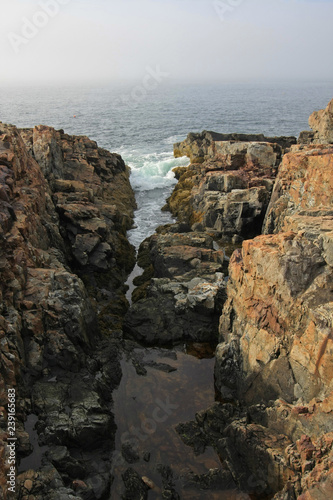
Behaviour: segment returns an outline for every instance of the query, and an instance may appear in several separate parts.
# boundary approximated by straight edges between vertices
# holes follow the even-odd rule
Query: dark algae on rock
[[[129,170],[120,156],[102,149],[87,137],[71,136],[45,125],[26,130],[0,123],[0,331],[1,345],[0,412],[1,498],[11,499],[10,480],[20,500],[212,499],[322,500],[333,497],[333,398],[332,394],[333,304],[333,192],[332,101],[326,109],[312,114],[309,122],[314,132],[302,132],[299,138],[241,134],[193,133],[174,147],[175,156],[188,155],[191,165],[174,169],[178,182],[166,206],[179,221],[162,227],[140,244],[137,261],[144,273],[136,277],[131,306],[127,300],[125,282],[135,263],[135,250],[127,240],[127,230],[132,227],[136,200],[129,181]],[[15,419],[15,446],[10,439]]]

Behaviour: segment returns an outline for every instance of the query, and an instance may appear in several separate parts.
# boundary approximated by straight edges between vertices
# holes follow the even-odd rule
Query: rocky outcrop
[[[111,410],[111,389],[118,384],[121,376],[118,346],[112,341],[103,342],[100,329],[107,320],[110,332],[121,324],[125,301],[123,284],[134,259],[134,250],[126,240],[126,231],[132,223],[134,196],[129,183],[129,173],[121,158],[97,147],[96,143],[84,137],[72,137],[48,127],[20,130],[0,123],[0,270],[1,274],[0,295],[1,376],[0,389],[1,424],[0,453],[5,465],[1,468],[0,485],[3,499],[7,496],[6,475],[8,471],[7,422],[7,388],[16,390],[16,460],[29,455],[31,448],[23,423],[29,415],[36,415],[40,444],[62,448],[53,451],[38,472],[27,471],[18,476],[16,493],[21,498],[70,498],[69,494],[77,496],[74,490],[85,490],[86,498],[101,498],[106,495],[111,482],[110,463],[115,427]],[[81,459],[71,455],[74,448],[82,448]],[[93,459],[95,466],[88,465]]]
[[[327,109],[311,116],[310,123],[315,132],[301,134],[299,146],[293,140],[287,144],[247,142],[245,138],[230,136],[220,137],[215,133],[190,134],[184,142],[175,146],[175,156],[188,155],[193,163],[189,167],[174,169],[179,182],[167,204],[173,213],[196,230],[207,231],[220,242],[247,240],[233,254],[230,260],[227,293],[219,328],[220,342],[216,350],[215,381],[222,402],[196,415],[195,420],[177,425],[177,430],[185,443],[193,448],[196,453],[202,453],[206,446],[213,446],[239,487],[256,498],[269,495],[277,499],[308,498],[330,497],[332,493],[332,378],[333,286],[332,257],[333,211],[332,148],[330,144],[330,104]]]
[[[16,388],[17,458],[21,460],[16,490],[19,498],[32,500],[82,498],[94,500],[110,497],[112,462],[116,426],[112,411],[112,391],[121,381],[121,350],[130,359],[138,375],[145,376],[150,368],[169,374],[178,370],[172,364],[158,363],[137,352],[138,342],[151,346],[204,342],[216,345],[215,381],[217,401],[207,410],[198,412],[193,420],[175,426],[183,441],[199,455],[212,446],[222,461],[221,467],[197,475],[192,469],[176,476],[168,465],[159,464],[155,467],[163,480],[159,486],[136,469],[141,459],[129,441],[121,443],[121,457],[128,463],[122,471],[123,498],[148,498],[150,489],[166,498],[179,498],[176,481],[182,481],[186,487],[235,492],[236,487],[255,498],[272,497],[277,500],[327,498],[332,497],[333,339],[333,261],[332,160],[330,106],[310,118],[314,133],[303,133],[303,144],[295,145],[295,139],[215,133],[190,134],[184,142],[175,146],[175,156],[187,154],[193,163],[174,170],[179,181],[167,205],[180,222],[160,228],[139,247],[138,263],[145,272],[136,279],[132,305],[127,313],[124,282],[134,262],[134,250],[126,240],[126,231],[131,225],[135,203],[127,168],[119,156],[101,149],[87,137],[73,137],[45,126],[21,130],[0,124],[0,331],[1,343],[0,414],[0,454],[5,465],[0,471],[0,489],[6,499],[7,448],[7,388]],[[31,469],[31,431],[39,439]],[[228,264],[227,253],[237,247]],[[150,460],[150,452],[146,451],[141,460]]]
[[[235,251],[229,265],[228,297],[220,322],[220,343],[217,349],[215,374],[218,387],[224,398],[235,398],[247,406],[255,404],[260,408],[250,414],[253,422],[285,436],[294,443],[284,452],[285,470],[290,469],[292,473],[285,485],[284,495],[275,498],[292,498],[309,489],[318,481],[328,479],[330,471],[329,458],[331,451],[330,439],[326,433],[333,427],[331,408],[333,367],[331,358],[333,323],[333,311],[332,232],[333,228],[332,195],[332,167],[333,149],[326,145],[294,147],[283,159],[274,188],[264,227],[266,234],[244,242],[241,249]],[[311,453],[304,452],[304,458],[299,459],[297,454],[302,454],[302,445],[297,442],[318,442],[310,446]]]
[[[189,156],[191,163],[200,163],[215,156],[217,150],[222,147],[224,142],[263,142],[277,144],[281,147],[283,151],[291,147],[291,145],[296,143],[296,137],[266,137],[262,134],[241,134],[239,133],[223,134],[210,131],[204,131],[200,133],[189,133],[186,139],[179,143],[174,144],[174,157]]]
[[[283,151],[280,145],[276,143],[227,141],[214,143],[213,151],[207,160],[201,164],[192,164],[188,167],[181,167],[174,170],[179,181],[167,203],[167,207],[181,220],[190,224],[195,229],[214,231],[217,238],[225,242],[238,242],[255,236],[260,233],[276,175]]]
[[[298,143],[303,144],[313,143],[318,144],[333,144],[333,101],[332,99],[325,109],[313,112],[309,118],[309,125],[312,131],[302,131],[299,137]]]
[[[84,137],[70,136],[49,127],[39,126],[32,131],[24,130],[24,137],[26,144],[31,147],[32,152],[51,188],[53,202],[60,221],[60,229],[65,245],[70,266],[84,281],[91,294],[98,302],[100,311],[99,320],[101,328],[120,328],[121,318],[127,309],[123,297],[124,291],[122,287],[127,275],[134,266],[135,254],[126,237],[126,231],[131,227],[135,200],[133,191],[129,183],[129,171],[121,157],[98,147],[96,142]]]
[[[216,341],[218,318],[221,312],[225,297],[226,283],[222,272],[225,257],[223,250],[218,248],[211,237],[205,233],[194,232],[190,231],[183,233],[169,231],[179,231],[180,224],[173,227],[161,228],[160,234],[155,234],[143,242],[140,247],[138,261],[146,271],[137,283],[142,282],[140,296],[136,290],[137,301],[133,303],[125,318],[124,329],[127,335],[136,340],[150,345],[163,344],[169,344],[173,342],[189,340],[205,342],[210,341]]]
[[[294,223],[289,218],[296,216],[323,217],[332,215],[333,188],[332,161],[333,147],[326,145],[313,146],[309,145],[301,145],[292,147],[292,152],[285,155],[274,187],[263,230],[264,233],[278,233]],[[309,227],[315,219],[308,219]]]

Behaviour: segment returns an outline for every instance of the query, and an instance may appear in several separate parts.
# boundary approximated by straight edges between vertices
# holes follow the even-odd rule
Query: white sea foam
[[[186,157],[174,159],[172,152],[163,150],[159,152],[145,151],[136,149],[122,148],[120,152],[126,162],[131,168],[131,184],[136,194],[136,199],[138,208],[135,213],[135,221],[136,229],[129,231],[128,236],[131,243],[138,247],[143,240],[154,232],[157,226],[175,221],[169,212],[162,212],[161,209],[165,203],[166,199],[171,193],[176,181],[174,174],[172,170],[175,166],[188,165],[189,161]]]
[[[145,191],[173,186],[176,182],[172,170],[175,166],[186,165],[190,162],[186,157],[176,159],[171,152],[149,153],[145,153],[137,151],[124,151],[122,153],[126,162],[131,168],[131,183],[135,191]]]

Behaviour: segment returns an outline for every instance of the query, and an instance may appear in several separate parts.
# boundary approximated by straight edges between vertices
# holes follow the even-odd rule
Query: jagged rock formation
[[[0,328],[1,348],[0,409],[0,456],[6,460],[7,387],[17,388],[17,453],[21,458],[29,454],[31,447],[23,423],[28,415],[36,419],[40,445],[48,447],[39,471],[26,471],[18,476],[18,495],[25,500],[85,498],[94,500],[108,498],[111,481],[111,454],[114,444],[115,426],[112,410],[112,391],[121,380],[120,348],[136,349],[134,340],[150,345],[195,341],[217,341],[215,375],[218,400],[207,410],[198,412],[193,421],[179,424],[176,429],[185,443],[201,454],[207,446],[213,446],[224,463],[220,470],[201,475],[189,474],[185,481],[212,489],[218,484],[226,489],[237,485],[256,499],[268,496],[280,500],[331,498],[332,494],[333,460],[333,362],[333,221],[332,130],[331,105],[311,117],[314,133],[304,133],[296,147],[294,138],[212,134],[190,134],[184,143],[175,146],[175,155],[188,154],[193,164],[174,170],[179,181],[167,205],[181,222],[161,228],[140,246],[138,262],[145,272],[135,280],[134,302],[125,317],[124,330],[132,341],[122,339],[121,329],[126,308],[124,281],[134,262],[134,251],[126,240],[126,231],[131,225],[135,203],[128,179],[129,172],[120,157],[98,148],[95,142],[83,137],[72,137],[48,127],[21,130],[0,124]],[[154,485],[149,478],[140,476],[133,466],[123,474],[124,496],[146,498]],[[171,470],[162,464],[163,494],[178,498]],[[227,269],[223,243],[243,243],[230,258],[228,284],[223,276]],[[6,468],[0,469],[0,485],[6,499]],[[145,370],[144,364],[133,355],[133,365],[142,376]],[[159,369],[173,370],[171,366],[160,364]],[[102,335],[111,330],[111,339]]]
[[[313,112],[309,118],[309,125],[312,131],[302,131],[299,137],[298,143],[302,144],[306,143],[325,144],[333,144],[333,100],[331,100],[327,107],[323,110]]]
[[[206,160],[215,156],[221,146],[223,148],[225,142],[254,142],[258,143],[263,142],[267,143],[278,144],[282,149],[284,151],[289,148],[291,145],[296,143],[296,137],[266,137],[262,134],[242,134],[238,133],[224,134],[208,131],[204,131],[200,133],[189,133],[186,139],[182,142],[174,144],[174,157],[189,156],[191,163],[201,163]]]
[[[291,141],[284,151],[278,145],[266,144],[227,142],[236,137],[226,136],[223,143],[216,133],[190,134],[184,142],[175,146],[175,155],[187,154],[195,164],[175,171],[179,182],[168,203],[174,214],[193,225],[193,229],[199,227],[226,241],[233,236],[246,238],[241,248],[235,250],[230,260],[227,297],[220,320],[220,342],[216,350],[215,380],[222,400],[206,411],[197,414],[194,421],[179,425],[177,429],[184,442],[199,452],[209,445],[214,447],[242,489],[256,496],[273,495],[277,499],[299,499],[329,498],[333,493],[332,443],[333,413],[332,409],[333,275],[332,269],[333,201],[333,150],[330,145],[332,129],[331,102],[327,109],[311,115],[310,122],[315,131],[313,135],[303,134],[305,144],[293,145]],[[254,232],[239,230],[233,219],[237,196],[242,196],[241,202],[248,201],[252,182],[266,190],[261,213],[263,228],[256,226],[254,217],[247,222]],[[251,150],[260,151],[259,161],[251,162]],[[239,208],[235,219],[239,225],[242,218]],[[312,141],[323,144],[308,144]]]
[[[223,250],[217,249],[211,237],[205,233],[191,232],[178,232],[182,225],[176,225],[161,229],[159,234],[155,234],[143,242],[140,247],[138,261],[145,270],[145,274],[136,281],[141,284],[141,290],[136,291],[137,300],[130,308],[125,318],[124,330],[130,337],[149,345],[168,344],[177,341],[191,340],[204,342],[217,340],[216,335],[216,328],[225,298],[226,283],[222,271],[225,256]]]
[[[278,168],[284,150],[278,143],[258,142],[244,142],[226,141],[224,142],[211,142],[204,162],[200,164],[196,163],[192,164],[188,167],[180,167],[174,170],[179,181],[174,191],[167,202],[167,208],[181,220],[192,225],[193,229],[212,230],[216,231],[216,237],[225,242],[238,242],[255,236],[260,233]]]
[[[215,373],[218,386],[224,398],[235,398],[247,405],[258,404],[260,409],[250,420],[263,425],[272,435],[277,431],[295,443],[305,439],[331,443],[327,433],[333,427],[333,414],[331,408],[333,367],[332,363],[333,305],[332,241],[333,219],[332,205],[333,201],[333,149],[327,145],[293,147],[291,152],[284,156],[276,181],[264,229],[267,234],[244,242],[241,249],[234,251],[229,268],[228,297],[220,322],[221,343],[217,348]],[[316,446],[311,444],[306,465],[290,459],[290,453],[297,453],[301,446],[293,444],[284,454],[285,472],[290,468],[292,473],[285,487],[285,498],[293,498],[311,486],[312,481],[322,480],[333,472],[328,460],[331,450],[329,443],[318,462],[314,459]],[[271,486],[266,482],[265,492],[271,492]]]
[[[48,127],[37,127],[33,130],[21,130],[0,123],[0,241],[0,270],[1,274],[0,295],[1,376],[0,383],[1,428],[0,454],[5,464],[1,469],[0,486],[3,499],[7,494],[6,482],[8,469],[6,440],[7,402],[7,388],[16,388],[16,459],[30,453],[29,437],[22,424],[32,413],[38,416],[37,426],[41,443],[49,446],[49,460],[37,473],[27,472],[18,477],[17,495],[37,499],[67,497],[74,490],[65,488],[75,479],[85,479],[84,489],[89,498],[101,498],[109,489],[111,478],[107,460],[112,449],[115,429],[111,410],[111,389],[119,382],[121,375],[118,350],[112,342],[103,343],[101,329],[107,320],[110,331],[121,324],[125,301],[123,283],[134,260],[134,250],[126,240],[126,231],[132,224],[134,196],[128,180],[129,173],[121,158],[97,147],[96,143],[85,137],[72,137]],[[82,447],[81,459],[73,458],[71,449]],[[94,450],[99,446],[99,451],[94,456]],[[89,464],[93,457],[95,466]]]

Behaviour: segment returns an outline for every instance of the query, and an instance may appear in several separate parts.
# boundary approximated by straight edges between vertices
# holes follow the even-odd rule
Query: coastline
[[[2,377],[1,402],[3,417],[7,414],[6,388],[16,388],[18,457],[30,455],[29,436],[22,425],[29,414],[37,413],[39,441],[49,447],[41,470],[21,472],[16,481],[22,498],[50,498],[58,493],[100,499],[108,497],[112,482],[112,454],[116,432],[111,393],[121,383],[121,356],[125,352],[143,372],[146,364],[134,359],[137,342],[150,346],[164,346],[181,342],[217,343],[215,370],[218,398],[212,407],[197,414],[194,421],[179,423],[177,429],[185,444],[194,448],[212,446],[223,460],[222,470],[208,481],[211,489],[233,487],[251,495],[274,495],[275,500],[310,494],[318,485],[330,494],[332,439],[330,429],[332,396],[330,386],[333,373],[330,359],[332,322],[331,308],[332,254],[332,100],[327,109],[313,115],[310,121],[314,133],[301,134],[298,144],[267,141],[202,135],[175,147],[176,154],[189,154],[192,165],[175,169],[179,181],[167,205],[179,222],[161,228],[141,244],[138,261],[145,274],[137,279],[134,302],[128,309],[125,282],[135,263],[134,252],[125,234],[132,227],[135,202],[127,168],[119,155],[109,153],[87,138],[70,136],[51,128],[19,129],[1,124],[1,274]],[[143,500],[153,488],[129,466],[123,482],[125,495],[136,490]],[[161,486],[165,496],[169,490],[177,498],[172,475],[163,472]],[[7,461],[7,435],[2,426],[2,454]],[[201,476],[196,483],[198,490],[208,477]],[[0,482],[6,499],[5,476]],[[231,263],[225,256],[230,245]],[[89,460],[96,464],[90,471]]]

